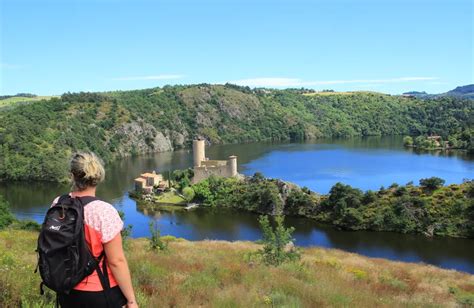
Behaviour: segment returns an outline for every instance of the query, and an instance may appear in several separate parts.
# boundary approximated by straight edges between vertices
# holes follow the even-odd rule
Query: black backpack
[[[104,290],[104,295],[107,297],[106,293],[110,288],[107,272],[104,252],[96,259],[91,253],[85,240],[84,227],[84,206],[88,203],[98,199],[94,197],[77,197],[73,198],[68,195],[64,195],[59,198],[58,202],[47,211],[39,236],[37,248],[38,256],[38,263],[37,270],[39,270],[42,280],[40,287],[41,294],[43,294],[43,285],[59,293],[68,293],[80,282],[96,270]],[[104,258],[103,268],[101,271],[99,263]]]

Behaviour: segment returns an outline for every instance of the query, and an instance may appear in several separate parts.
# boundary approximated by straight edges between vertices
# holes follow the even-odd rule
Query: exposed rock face
[[[238,91],[232,90],[228,90],[221,92],[217,99],[219,109],[226,114],[231,118],[236,119],[243,119],[247,117],[251,110],[258,110],[258,107],[260,104],[258,100],[255,96],[243,93]]]
[[[142,121],[135,121],[128,123],[124,123],[115,130],[115,134],[120,137],[120,145],[117,152],[118,152],[120,156],[127,156],[133,153],[140,154],[154,152],[161,152],[173,150],[172,143],[169,136],[165,136],[162,132],[158,131],[151,125]]]
[[[170,134],[171,136],[172,143],[175,148],[181,148],[186,146],[186,142],[188,138],[188,134],[185,130],[184,134],[179,132],[172,131]]]
[[[198,112],[196,116],[196,122],[199,126],[208,127],[212,127],[213,125],[212,117],[213,113],[210,113]]]

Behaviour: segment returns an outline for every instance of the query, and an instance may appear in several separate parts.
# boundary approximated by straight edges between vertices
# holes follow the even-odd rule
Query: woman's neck
[[[75,191],[71,192],[71,196],[74,197],[94,196],[95,196],[96,192],[96,187],[89,187],[84,190],[80,191]]]

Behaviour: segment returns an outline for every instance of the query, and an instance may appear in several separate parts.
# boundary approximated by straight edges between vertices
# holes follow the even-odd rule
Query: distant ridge
[[[474,84],[469,84],[471,85],[459,86],[452,90],[445,93],[445,95],[450,96],[454,96],[466,98],[474,99]]]
[[[406,96],[410,96],[420,98],[426,98],[447,97],[445,96],[453,97],[469,99],[474,99],[474,84],[468,84],[470,85],[459,86],[454,89],[444,93],[438,94],[429,94],[424,91],[420,92],[421,91],[412,91],[406,92],[401,95]]]

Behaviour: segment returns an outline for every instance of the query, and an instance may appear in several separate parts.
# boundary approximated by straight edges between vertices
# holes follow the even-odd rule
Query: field
[[[261,247],[257,244],[248,242],[202,241],[191,242],[166,236],[161,238],[169,243],[168,251],[150,251],[147,239],[128,240],[126,250],[140,307],[372,307],[468,307],[474,305],[474,276],[454,271],[445,270],[432,266],[373,259],[332,249],[310,248],[301,249],[302,258],[299,262],[283,264],[279,267],[269,267],[261,264],[249,255]],[[35,245],[37,233],[28,231],[9,230],[0,232],[0,307],[52,307],[54,297],[51,292],[41,297],[38,292],[39,275],[33,273],[36,264]]]
[[[186,202],[186,200],[174,192],[166,192],[154,197],[156,202],[164,204],[185,204]]]
[[[360,91],[340,92],[332,92],[328,91],[326,92],[322,91],[320,92],[312,92],[304,93],[301,95],[310,97],[313,96],[328,96],[347,95],[367,94],[368,94],[372,93],[378,95],[384,95],[381,93],[365,91]]]
[[[10,107],[21,103],[27,103],[50,99],[51,98],[55,96],[46,96],[26,97],[22,97],[14,96],[16,97],[11,97],[4,99],[0,100],[0,108],[6,107]]]

